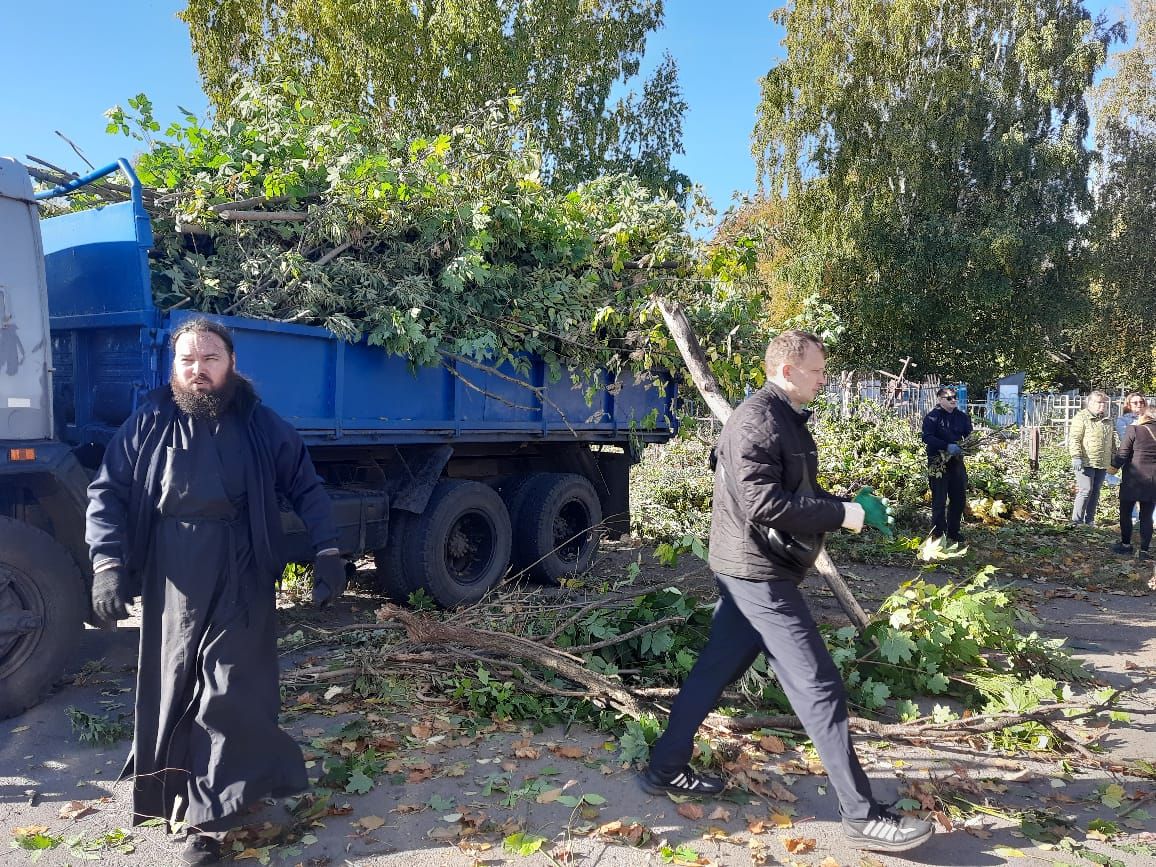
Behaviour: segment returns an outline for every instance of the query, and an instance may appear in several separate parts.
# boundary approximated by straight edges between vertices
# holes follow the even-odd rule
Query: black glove
[[[100,620],[112,622],[129,618],[127,605],[131,598],[127,571],[122,567],[118,566],[98,571],[94,576],[92,590],[93,611]]]
[[[325,608],[344,593],[347,581],[344,561],[339,554],[325,554],[317,557],[314,563],[314,584],[312,596],[313,605],[319,608]]]

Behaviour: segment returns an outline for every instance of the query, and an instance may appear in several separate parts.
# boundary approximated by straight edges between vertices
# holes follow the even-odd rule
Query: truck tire
[[[521,490],[516,512],[511,519],[514,526],[514,567],[540,583],[556,586],[564,579],[588,571],[596,552],[601,534],[602,512],[599,498],[593,486],[585,477],[576,474],[542,473],[534,476]]]
[[[539,477],[540,473],[522,473],[506,477],[494,487],[501,497],[513,524],[514,520],[513,516],[519,512],[521,505],[525,498],[526,485],[533,479]],[[516,525],[513,530],[516,534]]]
[[[66,550],[45,532],[22,522],[0,516],[0,621],[10,625],[10,631],[0,632],[0,720],[19,714],[40,701],[60,676],[81,635],[88,606],[85,583],[76,565]]]
[[[438,482],[425,509],[405,536],[403,557],[405,569],[442,607],[452,608],[477,602],[496,584],[508,568],[511,549],[511,528],[509,515],[500,495],[487,485],[474,481],[444,479]]]
[[[402,605],[407,604],[410,593],[418,588],[406,572],[403,560],[405,541],[417,516],[410,512],[402,510],[393,510],[390,515],[389,535],[386,547],[373,551],[376,569],[376,589],[392,601]]]

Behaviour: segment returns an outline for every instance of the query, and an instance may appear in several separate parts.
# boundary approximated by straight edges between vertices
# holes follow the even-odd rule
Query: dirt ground
[[[365,794],[330,793],[327,799],[267,805],[250,817],[236,859],[288,865],[598,865],[602,867],[667,863],[735,865],[989,865],[1011,863],[1156,865],[1156,822],[1144,808],[1156,797],[1156,781],[1075,767],[1051,757],[1040,760],[933,744],[920,748],[856,736],[857,745],[880,800],[891,800],[927,781],[955,789],[981,808],[906,857],[858,853],[847,846],[838,827],[836,803],[815,760],[799,747],[764,754],[772,798],[731,791],[717,802],[681,804],[641,792],[632,770],[617,764],[615,739],[579,725],[535,731],[524,725],[475,727],[439,695],[404,708],[383,703],[380,713],[352,707],[337,693],[286,715],[285,726],[302,743],[314,777],[320,774],[319,739],[370,730],[378,740],[387,768]],[[68,708],[112,718],[131,711],[137,630],[131,622],[114,632],[87,631],[65,682],[41,706],[0,725],[0,827],[11,842],[0,840],[0,864],[65,865],[96,859],[113,866],[173,864],[180,842],[157,827],[130,829],[130,784],[116,782],[128,741],[97,749],[80,743],[70,726]],[[1035,629],[1061,638],[1108,683],[1121,686],[1156,672],[1156,595],[1148,591],[1142,570],[1127,574],[1105,553],[1102,570],[1114,579],[1098,583],[1095,568],[1079,583],[1063,572],[1011,575],[1040,622]],[[1108,760],[1156,758],[1156,719],[1151,688],[1128,701],[1137,716],[1103,736]],[[836,557],[861,603],[870,610],[902,581],[915,575],[914,566],[850,564],[836,551]],[[1066,835],[1087,848],[1080,852],[1041,849],[1007,815],[1012,811],[1049,810],[1072,823]],[[362,591],[351,591],[333,612],[306,615],[328,627],[368,620],[380,600]],[[807,582],[817,617],[842,620],[835,598],[813,577]],[[601,557],[596,572],[619,578],[638,551],[618,549]],[[57,845],[37,853],[16,848],[17,829],[33,828]],[[285,652],[285,671],[324,655],[323,646]],[[1099,818],[1121,832],[1105,842],[1088,824]],[[502,848],[502,838],[522,832],[526,855]],[[1107,531],[1087,536],[1086,550],[1107,550]],[[281,831],[296,823],[300,840],[287,844]],[[687,560],[682,568],[702,570],[703,566]]]

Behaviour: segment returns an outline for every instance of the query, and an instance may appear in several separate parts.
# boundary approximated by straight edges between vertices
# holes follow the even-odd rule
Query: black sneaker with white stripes
[[[689,765],[669,779],[661,779],[648,768],[638,776],[643,790],[651,794],[665,794],[670,793],[682,795],[713,796],[720,794],[725,787],[725,781],[720,778],[698,774]]]
[[[901,852],[915,847],[926,841],[933,834],[933,828],[930,822],[907,816],[902,816],[879,806],[872,818],[861,820],[842,819],[842,827],[852,846],[861,849],[885,852]]]

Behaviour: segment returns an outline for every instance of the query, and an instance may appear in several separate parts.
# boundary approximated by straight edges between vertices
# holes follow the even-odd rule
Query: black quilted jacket
[[[825,533],[840,528],[845,514],[842,501],[822,491],[817,484],[817,448],[806,423],[811,413],[796,411],[779,387],[769,384],[739,405],[725,424],[711,457],[715,469],[709,564],[714,572],[749,580],[789,579],[800,583],[821,552]]]

